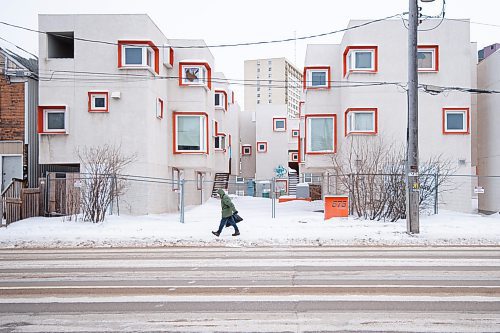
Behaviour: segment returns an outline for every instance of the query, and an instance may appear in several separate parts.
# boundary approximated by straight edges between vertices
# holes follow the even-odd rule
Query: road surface
[[[17,250],[0,250],[0,332],[124,332],[135,331],[180,332],[453,332],[500,332],[500,247],[257,247],[252,248],[168,248]]]

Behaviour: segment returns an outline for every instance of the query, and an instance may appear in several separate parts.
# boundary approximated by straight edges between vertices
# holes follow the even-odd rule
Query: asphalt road
[[[500,332],[500,247],[293,247],[261,248],[61,249],[57,250],[0,250],[0,332],[130,332],[145,331],[170,332]]]

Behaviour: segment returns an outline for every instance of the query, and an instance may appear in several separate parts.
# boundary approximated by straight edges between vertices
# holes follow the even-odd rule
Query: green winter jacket
[[[217,193],[218,193],[221,199],[222,217],[222,218],[226,218],[232,216],[234,211],[235,213],[236,211],[235,207],[230,198],[228,195],[226,195],[223,189],[219,189]]]

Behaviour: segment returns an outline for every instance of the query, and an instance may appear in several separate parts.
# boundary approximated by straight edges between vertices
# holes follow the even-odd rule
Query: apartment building
[[[246,60],[244,64],[244,78],[246,83],[244,92],[245,94],[245,100],[244,111],[255,111],[257,105],[266,105],[270,104],[275,105],[286,105],[287,109],[287,116],[290,118],[298,118],[298,110],[301,92],[302,78],[302,72],[284,58],[271,58],[267,59]]]
[[[323,175],[334,172],[331,157],[356,138],[368,142],[378,137],[388,144],[404,147],[407,133],[407,95],[405,89],[407,78],[407,30],[401,20],[387,20],[346,31],[340,44],[309,45],[306,52],[303,87],[305,103],[301,109],[300,139],[301,153],[300,174]],[[420,160],[425,160],[432,156],[440,156],[448,161],[457,174],[468,175],[475,174],[475,129],[476,105],[470,93],[450,90],[442,92],[438,89],[431,94],[419,91],[419,138]],[[419,83],[431,86],[460,87],[476,87],[477,46],[470,41],[470,26],[468,21],[445,20],[438,26],[436,21],[428,20],[421,23],[418,38]],[[449,191],[443,194],[439,201],[442,208],[466,211],[473,210],[473,180],[469,177],[454,177]],[[362,20],[352,20],[348,27],[357,26],[367,22]]]
[[[39,167],[38,162],[38,138],[36,129],[37,123],[36,119],[38,99],[38,63],[34,57],[26,53],[19,54],[19,51],[15,52],[6,46],[0,45],[0,177],[0,193],[11,183],[13,178],[26,180],[29,186],[34,187],[38,186]]]
[[[484,189],[484,193],[479,193],[479,210],[483,212],[496,212],[500,211],[500,203],[498,199],[500,196],[500,137],[496,128],[496,124],[500,121],[500,94],[479,94],[478,99],[478,165],[479,185]],[[478,63],[478,89],[500,91],[500,82],[498,79],[498,73],[500,73],[500,44],[496,43],[482,50],[483,60]]]
[[[211,195],[215,173],[239,173],[239,155],[232,152],[238,148],[238,123],[239,107],[222,74],[215,71],[214,58],[203,40],[168,39],[147,15],[39,15],[39,30],[48,32],[39,36],[40,71],[52,77],[40,84],[40,105],[38,109],[40,150],[40,163],[47,166],[69,167],[84,172],[86,167],[80,164],[76,151],[85,147],[96,147],[105,143],[120,146],[124,156],[135,156],[134,162],[127,166],[125,174],[156,179],[175,180],[169,184],[158,182],[130,182],[127,193],[121,198],[122,211],[132,214],[158,213],[178,210],[179,201],[178,179],[186,179],[184,198],[187,205],[201,203]]]

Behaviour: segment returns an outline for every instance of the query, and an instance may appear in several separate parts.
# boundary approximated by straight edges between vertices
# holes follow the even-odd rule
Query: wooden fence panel
[[[41,193],[39,188],[24,188],[21,192],[21,200],[22,204],[21,209],[21,218],[23,219],[32,217],[39,216],[39,211],[40,193]]]
[[[21,199],[13,198],[6,198],[5,200],[6,206],[5,204],[6,210],[6,224],[8,225],[13,222],[19,221],[21,218]]]

